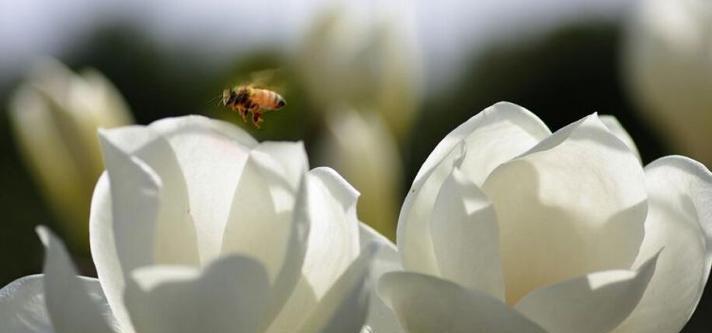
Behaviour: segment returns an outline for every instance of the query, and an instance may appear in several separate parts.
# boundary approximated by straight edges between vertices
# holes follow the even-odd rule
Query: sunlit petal
[[[483,190],[494,204],[500,229],[501,253],[506,289],[506,301],[512,305],[532,289],[595,271],[629,268],[636,256],[643,238],[643,226],[647,209],[647,196],[644,186],[644,172],[635,155],[601,123],[596,116],[592,115],[561,129],[522,156],[499,166],[484,183]]]
[[[695,310],[709,277],[712,259],[712,174],[701,164],[685,157],[677,156],[668,156],[655,161],[646,167],[646,182],[650,204],[645,227],[645,238],[636,262],[637,266],[647,256],[663,247],[655,273],[640,303],[633,313],[615,332],[670,333],[680,331]]]

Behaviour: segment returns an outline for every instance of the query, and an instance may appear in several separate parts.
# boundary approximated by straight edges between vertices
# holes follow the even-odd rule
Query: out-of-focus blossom
[[[421,76],[420,59],[414,36],[414,15],[411,4],[401,1],[381,2],[370,7],[363,3],[343,3],[324,12],[317,17],[297,49],[293,64],[299,77],[305,85],[307,94],[326,123],[326,134],[322,134],[320,161],[336,168],[363,193],[359,209],[361,219],[390,237],[394,235],[397,204],[400,200],[402,166],[399,160],[399,143],[403,143],[408,135],[420,102]]]
[[[676,148],[707,164],[712,166],[712,149],[709,145],[712,141],[712,105],[712,2],[701,0],[681,0],[677,1],[655,0],[641,0],[629,23],[625,43],[623,63],[630,90],[644,114],[645,118],[650,119],[656,127],[665,133]]]
[[[473,117],[446,136],[423,164],[402,207],[398,228],[398,247],[406,271],[386,273],[379,282],[379,294],[395,311],[404,328],[414,332],[651,332],[679,332],[694,311],[708,278],[712,256],[712,174],[701,164],[683,156],[667,156],[643,167],[625,130],[611,117],[588,116],[552,134],[543,122],[529,111],[510,103],[498,103]]]
[[[395,140],[376,113],[360,113],[349,110],[327,114],[327,133],[320,144],[318,158],[319,162],[333,167],[356,187],[363,194],[359,203],[359,217],[391,239],[395,238],[395,225],[399,203],[401,174],[402,166]]]
[[[367,8],[361,3],[345,4],[341,7],[335,7],[316,18],[297,50],[295,66],[307,87],[310,95],[322,111],[333,112],[347,107],[380,113],[390,130],[400,140],[407,134],[418,108],[421,76],[420,59],[414,36],[414,15],[408,2],[394,1]]]
[[[79,249],[88,249],[88,221],[91,192],[103,168],[98,139],[96,135],[97,128],[108,128],[125,125],[132,122],[131,114],[119,93],[105,77],[95,70],[86,70],[79,74],[75,74],[58,62],[47,60],[36,65],[31,71],[26,81],[18,88],[10,103],[10,114],[16,138],[26,162],[33,172],[47,201],[63,223],[67,236],[71,237],[70,242]]]
[[[0,291],[0,332],[42,332],[46,326],[57,332],[171,332],[359,332],[366,323],[377,331],[396,321],[378,297],[370,297],[372,281],[384,271],[398,269],[398,258],[393,244],[358,221],[356,215],[357,192],[334,171],[327,168],[308,169],[306,154],[301,143],[275,142],[258,143],[242,130],[229,124],[196,116],[159,120],[148,126],[124,127],[100,132],[106,171],[99,179],[93,195],[90,223],[91,250],[99,279],[76,277],[60,243],[52,237],[44,237],[48,248],[44,275],[21,278]]]

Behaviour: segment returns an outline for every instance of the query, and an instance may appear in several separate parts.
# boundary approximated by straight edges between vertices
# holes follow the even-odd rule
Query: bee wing
[[[274,69],[268,69],[252,72],[250,74],[250,80],[253,85],[257,87],[263,87],[268,86],[275,82],[276,78],[280,75],[281,69],[276,68]]]
[[[269,69],[252,72],[250,75],[250,85],[258,88],[262,88],[272,90],[280,93],[284,93],[286,85],[285,80],[285,74],[283,69],[279,68]]]
[[[222,99],[222,95],[217,95],[215,96],[206,102],[207,106],[208,105],[215,103],[218,104],[220,103]]]

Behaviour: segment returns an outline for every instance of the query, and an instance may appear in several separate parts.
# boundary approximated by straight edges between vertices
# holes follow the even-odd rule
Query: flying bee
[[[285,99],[280,95],[274,91],[262,88],[256,88],[250,85],[240,85],[232,88],[224,89],[222,95],[222,104],[226,107],[238,112],[244,122],[247,122],[247,116],[250,112],[252,121],[255,127],[260,128],[260,123],[264,121],[262,116],[264,111],[278,110],[282,108],[286,105]]]

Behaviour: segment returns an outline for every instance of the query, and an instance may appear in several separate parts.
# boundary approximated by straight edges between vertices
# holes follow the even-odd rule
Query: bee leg
[[[247,123],[247,112],[248,112],[246,108],[242,107],[238,107],[237,110],[241,117],[243,121],[243,122]]]
[[[256,128],[260,128],[260,125],[263,121],[262,117],[262,113],[257,110],[253,110],[252,113],[252,121],[254,125]]]

